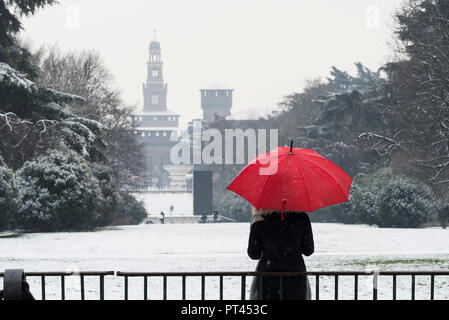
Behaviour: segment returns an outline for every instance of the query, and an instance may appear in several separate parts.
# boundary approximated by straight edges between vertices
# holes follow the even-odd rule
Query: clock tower
[[[186,182],[177,182],[175,172],[178,168],[173,168],[170,158],[171,148],[178,142],[171,139],[172,135],[176,137],[176,133],[179,129],[179,119],[180,115],[167,109],[167,85],[164,81],[163,74],[163,66],[160,43],[155,39],[150,42],[149,51],[149,59],[147,65],[147,75],[145,83],[143,85],[143,107],[141,111],[134,112],[132,116],[135,134],[138,136],[144,147],[146,155],[146,164],[149,178],[147,182],[148,186],[159,187],[163,187],[169,184],[179,186]]]
[[[163,64],[161,56],[161,50],[160,43],[155,40],[150,42],[149,55],[149,60],[147,66],[147,77],[146,81],[143,85],[144,106],[143,111],[167,111],[167,85],[163,79]]]

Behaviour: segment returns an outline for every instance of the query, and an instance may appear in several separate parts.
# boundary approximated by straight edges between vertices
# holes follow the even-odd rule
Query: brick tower
[[[145,146],[147,166],[150,178],[149,185],[160,187],[166,186],[169,182],[168,178],[169,174],[163,167],[171,165],[170,156],[170,150],[177,141],[170,141],[170,137],[174,131],[178,131],[180,115],[168,110],[167,105],[167,85],[164,81],[163,76],[163,64],[160,43],[155,39],[150,42],[149,53],[149,60],[147,66],[147,77],[146,81],[143,85],[143,111],[133,113],[133,125],[135,132],[139,137]]]

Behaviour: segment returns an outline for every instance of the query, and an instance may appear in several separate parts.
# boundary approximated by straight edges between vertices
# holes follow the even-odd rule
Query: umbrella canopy
[[[280,147],[276,150],[259,156],[246,166],[229,185],[226,189],[234,192],[248,201],[257,209],[264,209],[312,212],[320,208],[348,201],[352,180],[342,169],[313,150],[294,148]]]

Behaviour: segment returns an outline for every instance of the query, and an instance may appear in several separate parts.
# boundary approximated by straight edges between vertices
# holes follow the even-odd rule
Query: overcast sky
[[[164,76],[168,86],[168,108],[181,114],[182,126],[193,118],[202,117],[199,88],[218,82],[235,89],[233,113],[249,108],[275,107],[286,95],[302,89],[306,80],[329,75],[330,66],[354,72],[354,62],[360,61],[374,70],[387,60],[391,52],[388,43],[392,38],[393,14],[403,0],[178,0],[59,0],[60,4],[40,11],[35,16],[24,20],[25,31],[21,34],[24,39],[33,41],[34,46],[57,43],[65,50],[95,49],[99,52],[115,77],[116,86],[122,91],[124,100],[142,109],[142,84],[146,78],[146,63],[148,59],[149,42],[153,39],[153,30],[157,29],[157,37],[161,44],[164,63]]]

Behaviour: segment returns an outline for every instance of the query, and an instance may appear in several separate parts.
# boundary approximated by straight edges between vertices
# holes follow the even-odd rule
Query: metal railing
[[[116,273],[113,271],[97,271],[67,272],[61,272],[58,271],[54,272],[25,272],[25,278],[34,277],[40,278],[41,286],[41,294],[42,300],[46,300],[46,278],[60,278],[60,299],[65,300],[66,291],[65,278],[71,276],[80,276],[80,299],[85,301],[85,287],[84,285],[86,277],[99,277],[99,299],[104,301],[105,297],[105,276],[111,276]],[[4,276],[4,272],[0,272],[0,278]]]
[[[392,290],[393,296],[393,300],[397,300],[397,276],[411,276],[411,300],[415,300],[416,296],[416,276],[430,276],[430,289],[429,296],[430,300],[434,300],[435,296],[435,276],[449,276],[449,271],[373,271],[369,272],[357,271],[322,271],[300,272],[122,272],[118,271],[116,275],[124,278],[124,297],[126,301],[129,296],[128,281],[130,277],[139,277],[143,279],[144,285],[144,299],[148,300],[148,278],[153,277],[162,277],[163,281],[163,299],[167,300],[167,278],[172,277],[180,277],[182,280],[181,291],[182,289],[182,299],[186,301],[186,281],[187,277],[200,277],[201,281],[201,299],[205,301],[206,293],[206,277],[218,277],[219,281],[219,299],[223,301],[223,293],[224,289],[223,280],[224,277],[240,277],[240,282],[241,300],[246,300],[246,282],[247,277],[258,277],[258,294],[259,300],[263,295],[263,281],[264,277],[279,277],[279,299],[283,300],[282,292],[285,282],[289,277],[302,276],[310,276],[315,277],[315,299],[320,301],[320,278],[324,276],[329,276],[334,277],[334,300],[339,300],[339,277],[353,277],[354,281],[354,292],[353,299],[358,301],[359,295],[359,276],[373,276],[373,288],[372,299],[377,301],[378,295],[378,289],[377,285],[379,276],[391,276],[393,280]]]
[[[168,279],[176,277],[181,279],[181,296],[182,300],[187,300],[187,278],[199,278],[201,281],[201,300],[206,300],[206,278],[217,278],[219,282],[219,299],[224,300],[224,277],[235,277],[240,278],[240,300],[247,300],[247,277],[258,277],[258,294],[260,299],[263,295],[263,279],[266,277],[278,277],[279,281],[279,300],[283,299],[282,293],[285,282],[289,277],[302,276],[307,276],[315,279],[314,289],[311,290],[314,295],[314,300],[320,300],[320,279],[323,277],[334,277],[333,300],[339,300],[339,280],[343,277],[352,277],[354,286],[353,299],[358,301],[359,297],[359,277],[366,276],[372,276],[372,300],[378,300],[378,288],[377,286],[379,277],[392,277],[392,299],[397,301],[397,281],[398,277],[410,277],[410,289],[411,287],[410,299],[415,301],[416,295],[416,276],[422,276],[429,277],[430,281],[430,286],[428,294],[428,299],[435,300],[435,283],[436,277],[449,276],[449,271],[328,271],[290,272],[149,272],[95,271],[84,271],[80,272],[26,272],[24,277],[40,277],[42,301],[46,299],[46,278],[53,277],[60,278],[60,296],[61,300],[65,300],[66,287],[65,282],[66,277],[80,276],[80,299],[85,301],[85,290],[84,281],[86,277],[98,277],[99,295],[100,300],[105,300],[105,276],[116,276],[123,279],[124,283],[124,299],[129,300],[129,278],[141,278],[143,281],[143,299],[148,300],[149,278],[162,278],[162,299],[167,301],[168,289],[167,283]],[[5,274],[0,271],[0,279]]]

